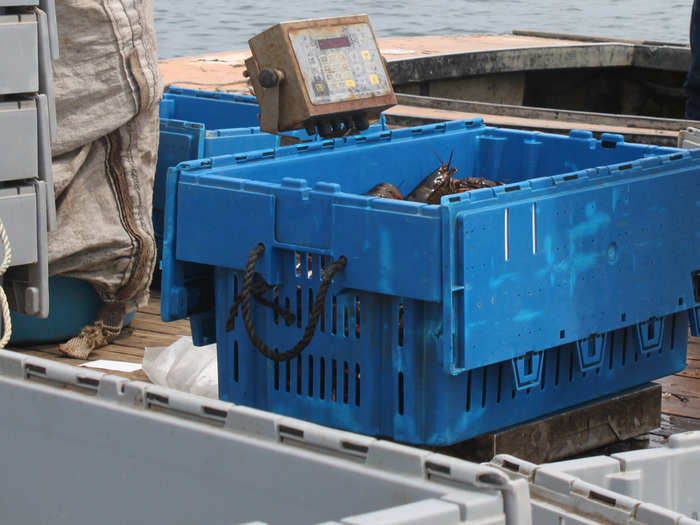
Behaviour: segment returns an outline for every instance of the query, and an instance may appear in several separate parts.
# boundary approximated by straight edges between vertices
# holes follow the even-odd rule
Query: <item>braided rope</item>
[[[273,286],[268,284],[261,276],[255,274],[254,279],[254,283],[251,288],[251,293],[256,301],[274,310],[275,314],[279,315],[284,319],[287,326],[291,326],[296,321],[296,316],[289,311],[282,308],[276,303],[264,298],[262,294],[274,288]],[[238,309],[242,300],[242,294],[238,294],[235,299],[233,304],[230,309],[228,319],[227,317],[226,331],[230,331],[234,329],[234,320],[238,313]]]
[[[12,334],[11,318],[9,306],[6,294],[0,280],[0,307],[2,312],[3,335],[0,339],[0,349],[5,347],[9,342]],[[8,235],[2,221],[0,219],[0,239],[3,249],[3,259],[0,265],[0,278],[4,275],[11,265],[12,251]]]
[[[342,256],[332,263],[324,270],[321,283],[307,324],[302,337],[291,349],[281,353],[277,350],[267,346],[257,333],[252,320],[250,300],[253,292],[255,269],[257,262],[264,252],[266,247],[262,244],[258,244],[251,251],[247,262],[244,276],[240,303],[244,325],[252,343],[265,357],[278,362],[291,360],[297,357],[310,343],[314,336],[321,313],[324,307],[325,299],[333,278],[336,274],[344,269],[348,260]]]

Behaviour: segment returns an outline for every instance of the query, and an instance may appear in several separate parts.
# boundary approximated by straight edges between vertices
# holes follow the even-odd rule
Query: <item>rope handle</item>
[[[346,257],[341,256],[324,270],[321,283],[307,324],[302,337],[291,349],[281,353],[276,349],[270,348],[258,335],[254,326],[251,313],[251,297],[254,293],[254,287],[255,269],[257,262],[266,250],[264,244],[260,243],[251,250],[246,266],[240,298],[240,303],[244,325],[252,343],[264,356],[276,362],[288,361],[298,357],[310,343],[314,337],[319,319],[325,303],[325,299],[333,278],[338,272],[343,271],[347,263]],[[232,330],[232,323],[227,323],[227,331]],[[234,306],[239,302],[238,297]],[[233,307],[232,314],[236,314]]]

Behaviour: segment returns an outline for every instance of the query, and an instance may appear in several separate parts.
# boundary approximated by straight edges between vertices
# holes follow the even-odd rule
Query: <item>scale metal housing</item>
[[[246,61],[247,72],[261,108],[261,130],[272,133],[305,127],[309,133],[316,130],[323,136],[338,136],[353,130],[366,128],[369,120],[377,118],[380,112],[396,104],[396,97],[367,15],[348,16],[280,23],[250,39],[249,44],[253,56]]]

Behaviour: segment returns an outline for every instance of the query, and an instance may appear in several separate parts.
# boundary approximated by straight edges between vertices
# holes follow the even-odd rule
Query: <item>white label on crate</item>
[[[389,94],[391,90],[381,57],[369,25],[363,23],[338,26],[309,28],[289,31],[289,37],[299,66],[302,72],[307,92],[313,105],[341,102],[356,99],[365,99]]]

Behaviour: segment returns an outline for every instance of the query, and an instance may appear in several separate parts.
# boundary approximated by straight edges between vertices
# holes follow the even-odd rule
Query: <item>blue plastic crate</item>
[[[258,116],[259,108],[255,97],[249,96],[171,87],[163,96],[160,106],[160,138],[153,194],[153,219],[159,254],[162,250],[163,214],[165,202],[165,176],[169,167],[173,167],[184,161],[206,157],[207,131],[219,128],[248,128],[259,125]],[[249,142],[243,151],[257,148],[249,148]]]
[[[700,153],[623,143],[621,136],[606,135],[598,142],[587,132],[573,132],[570,137],[488,128],[476,120],[377,133],[344,141],[329,141],[184,164],[169,174],[162,302],[164,319],[212,315],[180,270],[187,261],[216,267],[216,338],[219,345],[219,381],[221,398],[358,432],[431,445],[452,443],[595,399],[683,369],[685,364],[689,310],[696,317],[699,307],[697,271],[700,267]],[[320,268],[344,254],[348,266],[333,280],[320,325],[310,345],[293,362],[277,364],[257,353],[238,316],[233,331],[226,331],[226,319],[239,289],[250,250],[260,242],[267,247],[255,270],[274,288],[266,296],[297,317],[290,327],[271,309],[252,301],[255,329],[271,348],[289,349],[301,336],[319,285]],[[508,183],[504,186],[444,197],[438,206],[363,196],[378,182],[392,182],[406,195],[437,167],[436,154],[459,168],[458,177],[483,176]]]

